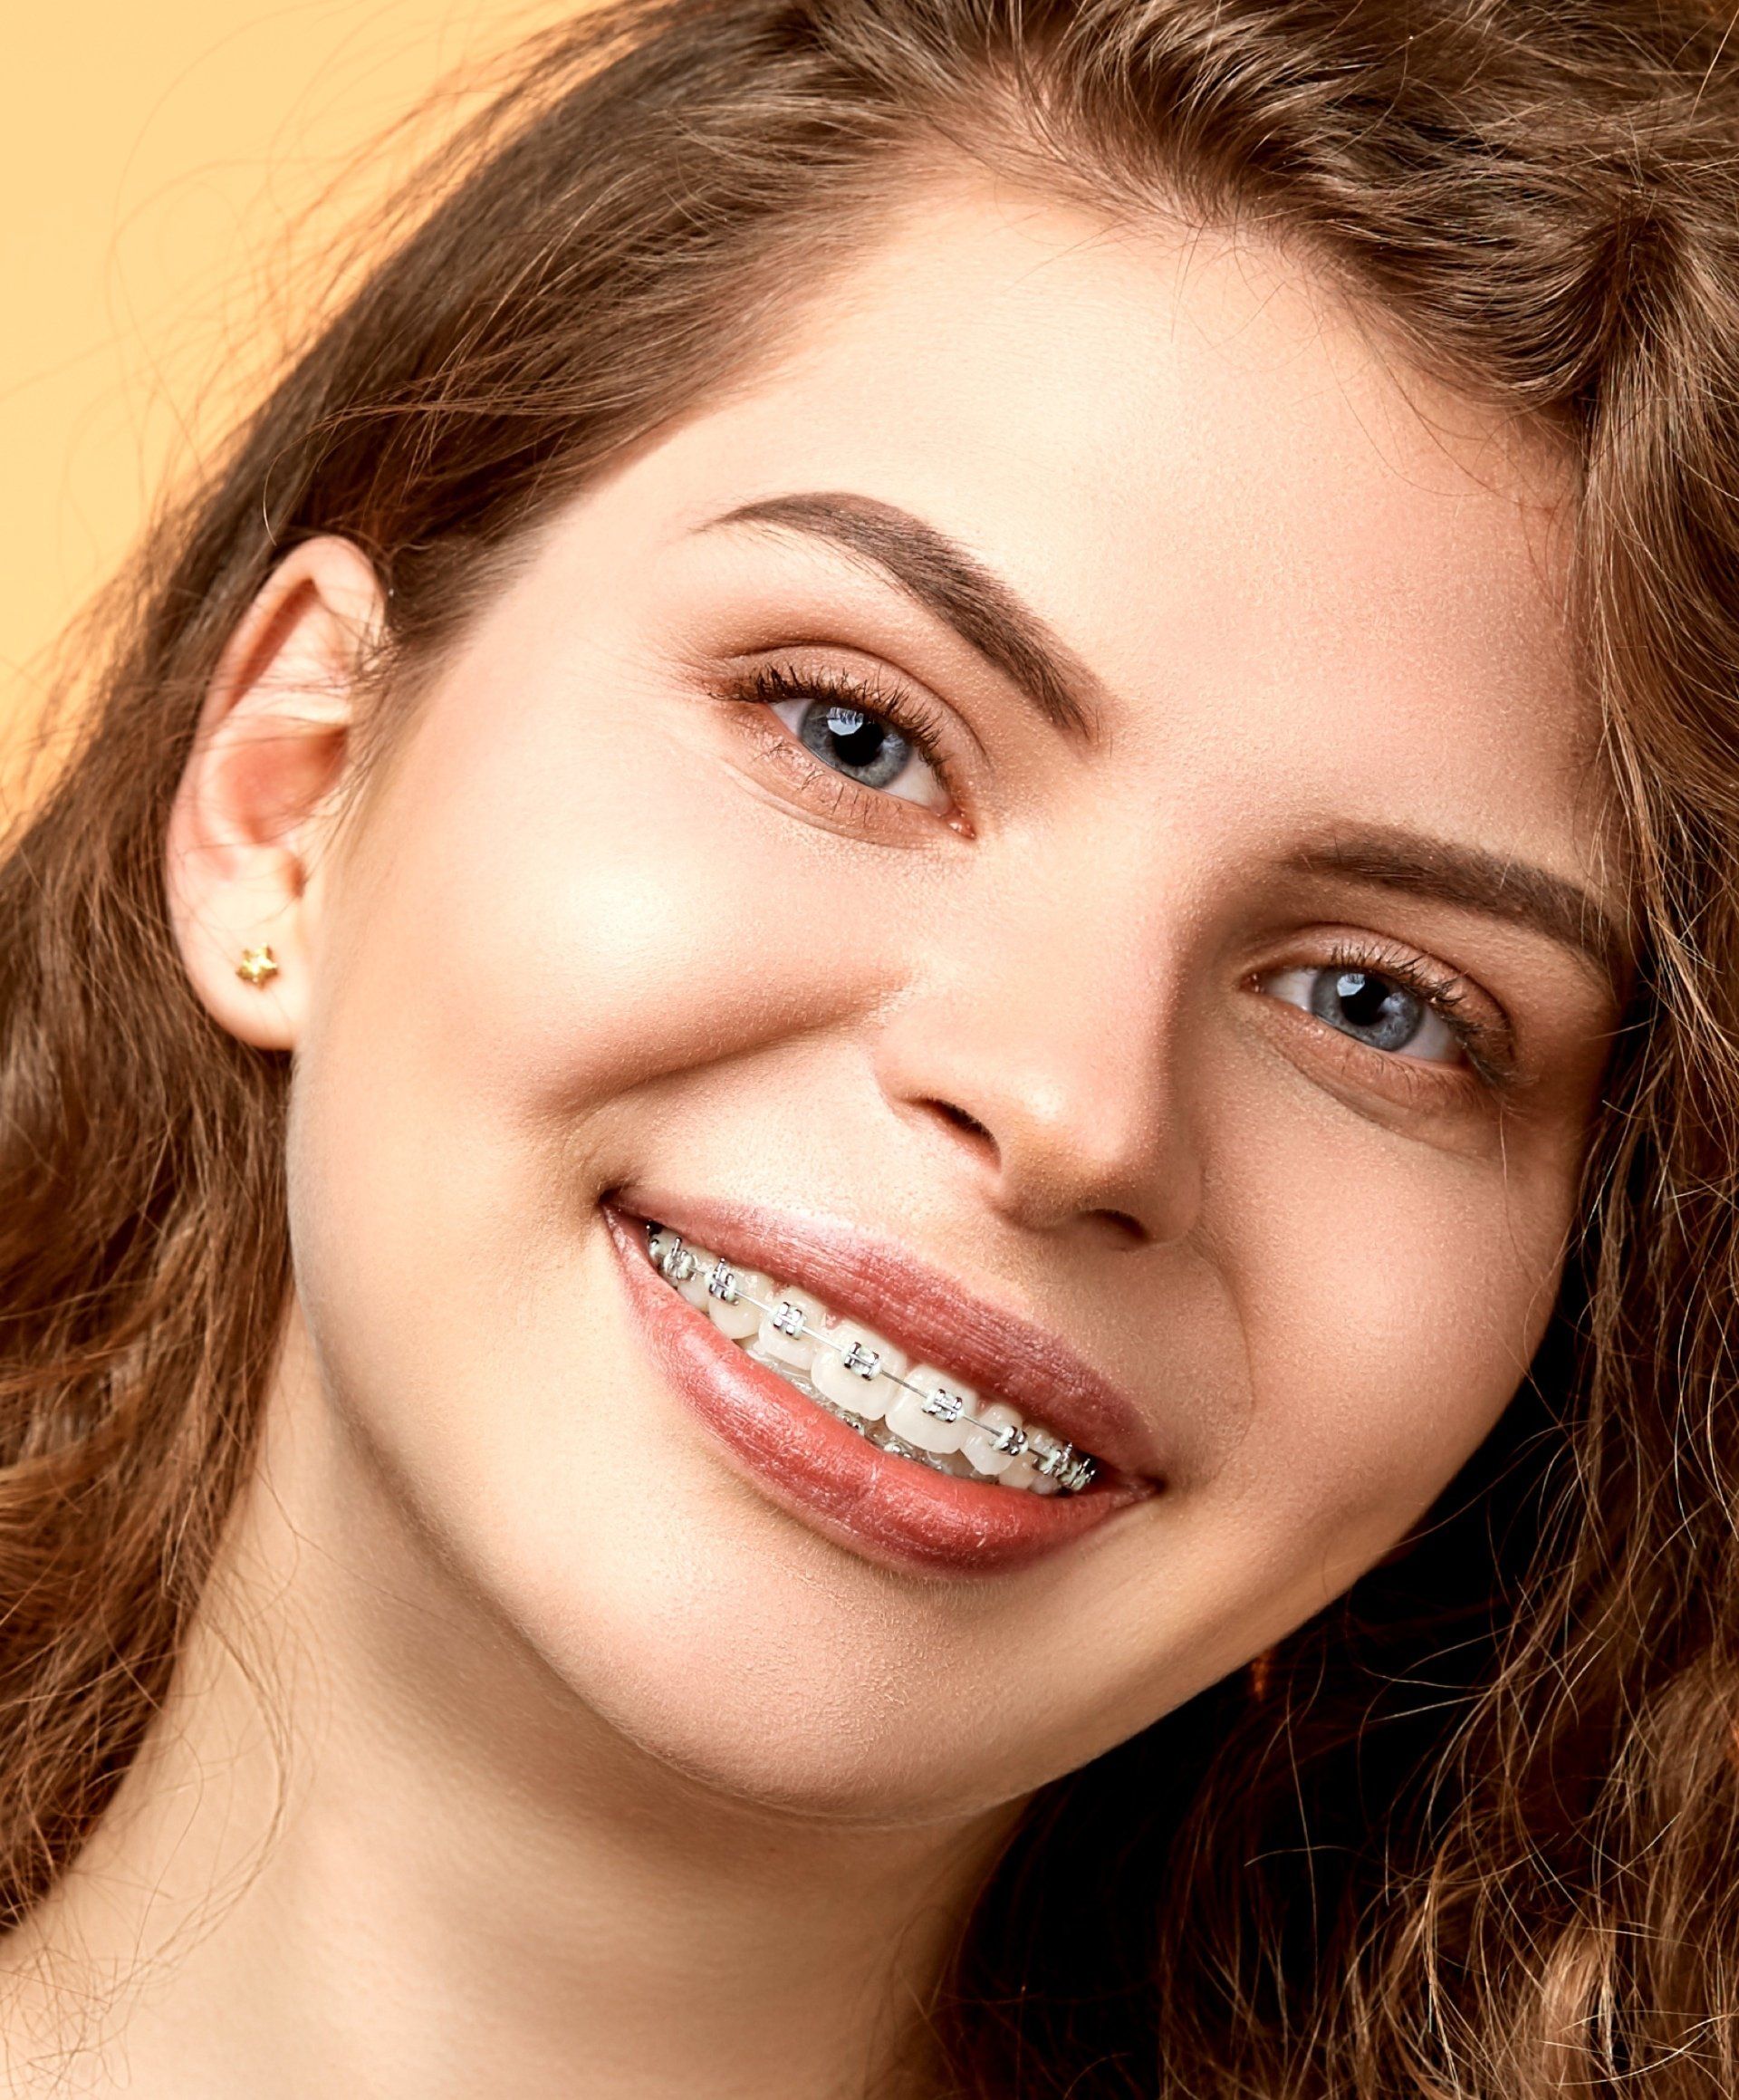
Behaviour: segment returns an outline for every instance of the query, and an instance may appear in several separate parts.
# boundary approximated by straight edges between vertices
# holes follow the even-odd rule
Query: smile
[[[1179,1454],[1141,1406],[1064,1341],[900,1247],[813,1211],[799,1219],[744,1203],[647,1188],[601,1205],[630,1316],[658,1368],[731,1469],[778,1508],[837,1544],[896,1571],[953,1579],[1009,1575],[1119,1529],[1121,1519],[1165,1492]]]
[[[834,1315],[814,1296],[755,1270],[735,1266],[657,1224],[646,1224],[648,1257],[667,1283],[748,1355],[879,1449],[951,1476],[1042,1496],[1080,1494],[1092,1483],[1098,1467],[1092,1457],[1003,1401],[985,1401],[964,1380],[926,1364],[913,1365],[900,1349],[864,1325]]]

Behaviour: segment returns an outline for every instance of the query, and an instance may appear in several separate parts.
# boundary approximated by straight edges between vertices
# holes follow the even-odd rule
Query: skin
[[[144,2095],[848,2095],[922,2065],[914,2010],[1023,1799],[1270,1646],[1400,1541],[1498,1418],[1542,1333],[1558,1277],[1613,997],[1591,959],[1521,917],[1310,866],[1327,841],[1408,830],[1602,892],[1593,735],[1563,627],[1561,473],[1539,443],[1414,373],[1294,259],[1159,224],[1123,232],[978,178],[936,183],[783,341],[755,381],[664,432],[560,514],[438,672],[386,768],[353,803],[346,731],[380,597],[363,556],[334,538],[293,553],[230,644],[177,813],[168,864],[179,941],[199,997],[243,1040],[296,1052],[291,1162],[297,1274],[260,1462],[167,1720],[63,1889],[13,1941],[13,2080],[75,2048],[76,2090]],[[921,1578],[821,1535],[748,1479],[667,1383],[627,1309],[598,1201],[628,1182],[838,1218],[898,1242],[1062,1336],[1132,1393],[1175,1459],[1166,1487],[1062,1553],[991,1580]],[[960,542],[1046,621],[1093,688],[1094,735],[1074,739],[894,583],[814,534],[709,523],[745,503],[818,490],[896,506]],[[937,727],[946,804],[847,791],[754,701],[717,697],[725,673],[769,658],[919,696]],[[1298,983],[1351,954],[1425,968],[1481,1029],[1478,1055],[1380,1052],[1300,1007]],[[269,940],[282,970],[264,990],[236,979],[239,952]]]

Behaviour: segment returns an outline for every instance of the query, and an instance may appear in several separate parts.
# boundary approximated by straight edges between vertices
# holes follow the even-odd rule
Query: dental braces
[[[923,1389],[898,1373],[882,1369],[881,1353],[857,1341],[843,1345],[810,1323],[802,1307],[787,1298],[770,1304],[742,1289],[737,1274],[724,1257],[716,1257],[706,1273],[706,1291],[725,1304],[741,1303],[762,1313],[782,1334],[793,1338],[804,1335],[841,1359],[844,1368],[869,1382],[879,1375],[916,1396],[925,1414],[947,1424],[964,1421],[982,1428],[994,1449],[1011,1457],[1031,1456],[1035,1470],[1068,1493],[1079,1493],[1095,1478],[1095,1461],[1069,1442],[1032,1436],[1022,1424],[986,1424],[968,1408],[964,1395],[942,1385]],[[659,1274],[675,1286],[691,1280],[701,1267],[697,1258],[678,1236],[649,1221],[646,1225],[649,1254]]]

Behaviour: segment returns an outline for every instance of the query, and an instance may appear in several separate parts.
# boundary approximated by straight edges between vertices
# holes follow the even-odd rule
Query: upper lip
[[[640,1222],[656,1221],[732,1263],[765,1271],[779,1282],[808,1289],[839,1315],[860,1321],[919,1359],[959,1374],[988,1398],[1001,1398],[1106,1465],[1135,1478],[1156,1483],[1166,1469],[1151,1428],[1136,1402],[1059,1336],[975,1295],[958,1280],[872,1235],[825,1218],[792,1219],[749,1203],[666,1194],[637,1188],[610,1197],[610,1208]]]

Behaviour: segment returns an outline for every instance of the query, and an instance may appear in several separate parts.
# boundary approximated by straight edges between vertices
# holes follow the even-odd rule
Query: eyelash
[[[952,797],[950,769],[942,751],[947,734],[946,718],[938,708],[909,689],[886,686],[877,679],[834,666],[806,668],[775,660],[760,662],[720,682],[716,689],[725,700],[768,709],[775,704],[800,700],[831,702],[851,707],[892,724],[935,771]],[[896,799],[810,760],[815,776],[842,799],[866,798],[879,805]],[[779,741],[809,758],[802,745],[781,727],[776,732]]]
[[[1342,940],[1332,943],[1313,968],[1368,971],[1387,978],[1419,999],[1448,1027],[1461,1045],[1473,1074],[1488,1086],[1500,1088],[1513,1077],[1515,1060],[1514,1041],[1507,1024],[1469,1013],[1465,979],[1415,952],[1374,942],[1363,944]]]
[[[952,793],[950,769],[942,753],[948,731],[943,711],[916,693],[833,664],[805,667],[775,660],[761,661],[716,682],[716,691],[725,701],[768,711],[775,703],[811,700],[850,706],[891,723],[911,744]],[[1376,941],[1362,943],[1343,939],[1331,943],[1311,968],[1368,971],[1386,977],[1420,1000],[1456,1036],[1475,1077],[1491,1088],[1502,1087],[1514,1076],[1514,1039],[1507,1023],[1469,1012],[1465,979],[1413,951]],[[819,765],[782,726],[770,729],[788,761],[793,753],[803,760],[816,784],[835,797],[835,804],[899,808],[894,798]]]

